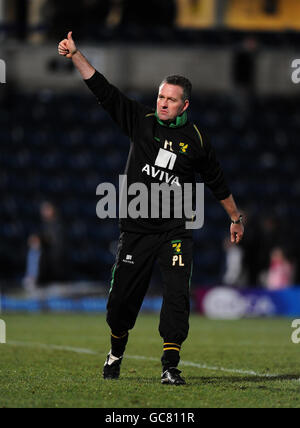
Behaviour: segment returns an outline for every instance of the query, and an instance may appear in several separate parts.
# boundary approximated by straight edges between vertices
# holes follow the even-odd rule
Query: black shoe
[[[162,384],[177,385],[185,385],[186,383],[184,379],[180,376],[181,371],[176,368],[174,368],[172,367],[163,372],[161,378],[161,382]]]
[[[103,370],[103,378],[106,379],[118,379],[120,375],[120,368],[123,357],[121,357],[114,361],[113,363],[109,364],[108,364],[110,357],[111,354],[109,353],[105,362]]]

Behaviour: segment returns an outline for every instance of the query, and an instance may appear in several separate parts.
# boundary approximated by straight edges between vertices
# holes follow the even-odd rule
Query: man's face
[[[183,89],[181,86],[165,83],[160,86],[157,101],[157,113],[160,120],[165,121],[173,121],[176,117],[180,115],[188,108],[189,104],[189,100],[183,100]]]

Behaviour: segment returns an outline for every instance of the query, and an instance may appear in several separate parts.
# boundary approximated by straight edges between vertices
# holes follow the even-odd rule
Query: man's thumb
[[[73,40],[72,36],[72,32],[71,30],[68,34],[68,40]]]

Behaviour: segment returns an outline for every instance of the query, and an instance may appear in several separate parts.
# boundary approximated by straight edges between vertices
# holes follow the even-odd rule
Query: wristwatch
[[[244,216],[240,215],[238,220],[232,220],[231,218],[231,223],[234,224],[243,224],[243,217]]]

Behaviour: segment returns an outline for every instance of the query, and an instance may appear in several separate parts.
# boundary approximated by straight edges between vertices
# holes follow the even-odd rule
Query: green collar
[[[155,115],[155,116],[159,124],[166,127],[172,128],[176,128],[184,126],[187,122],[187,115],[186,111],[181,115],[176,117],[176,121],[175,122],[167,123],[160,120],[156,110]]]

